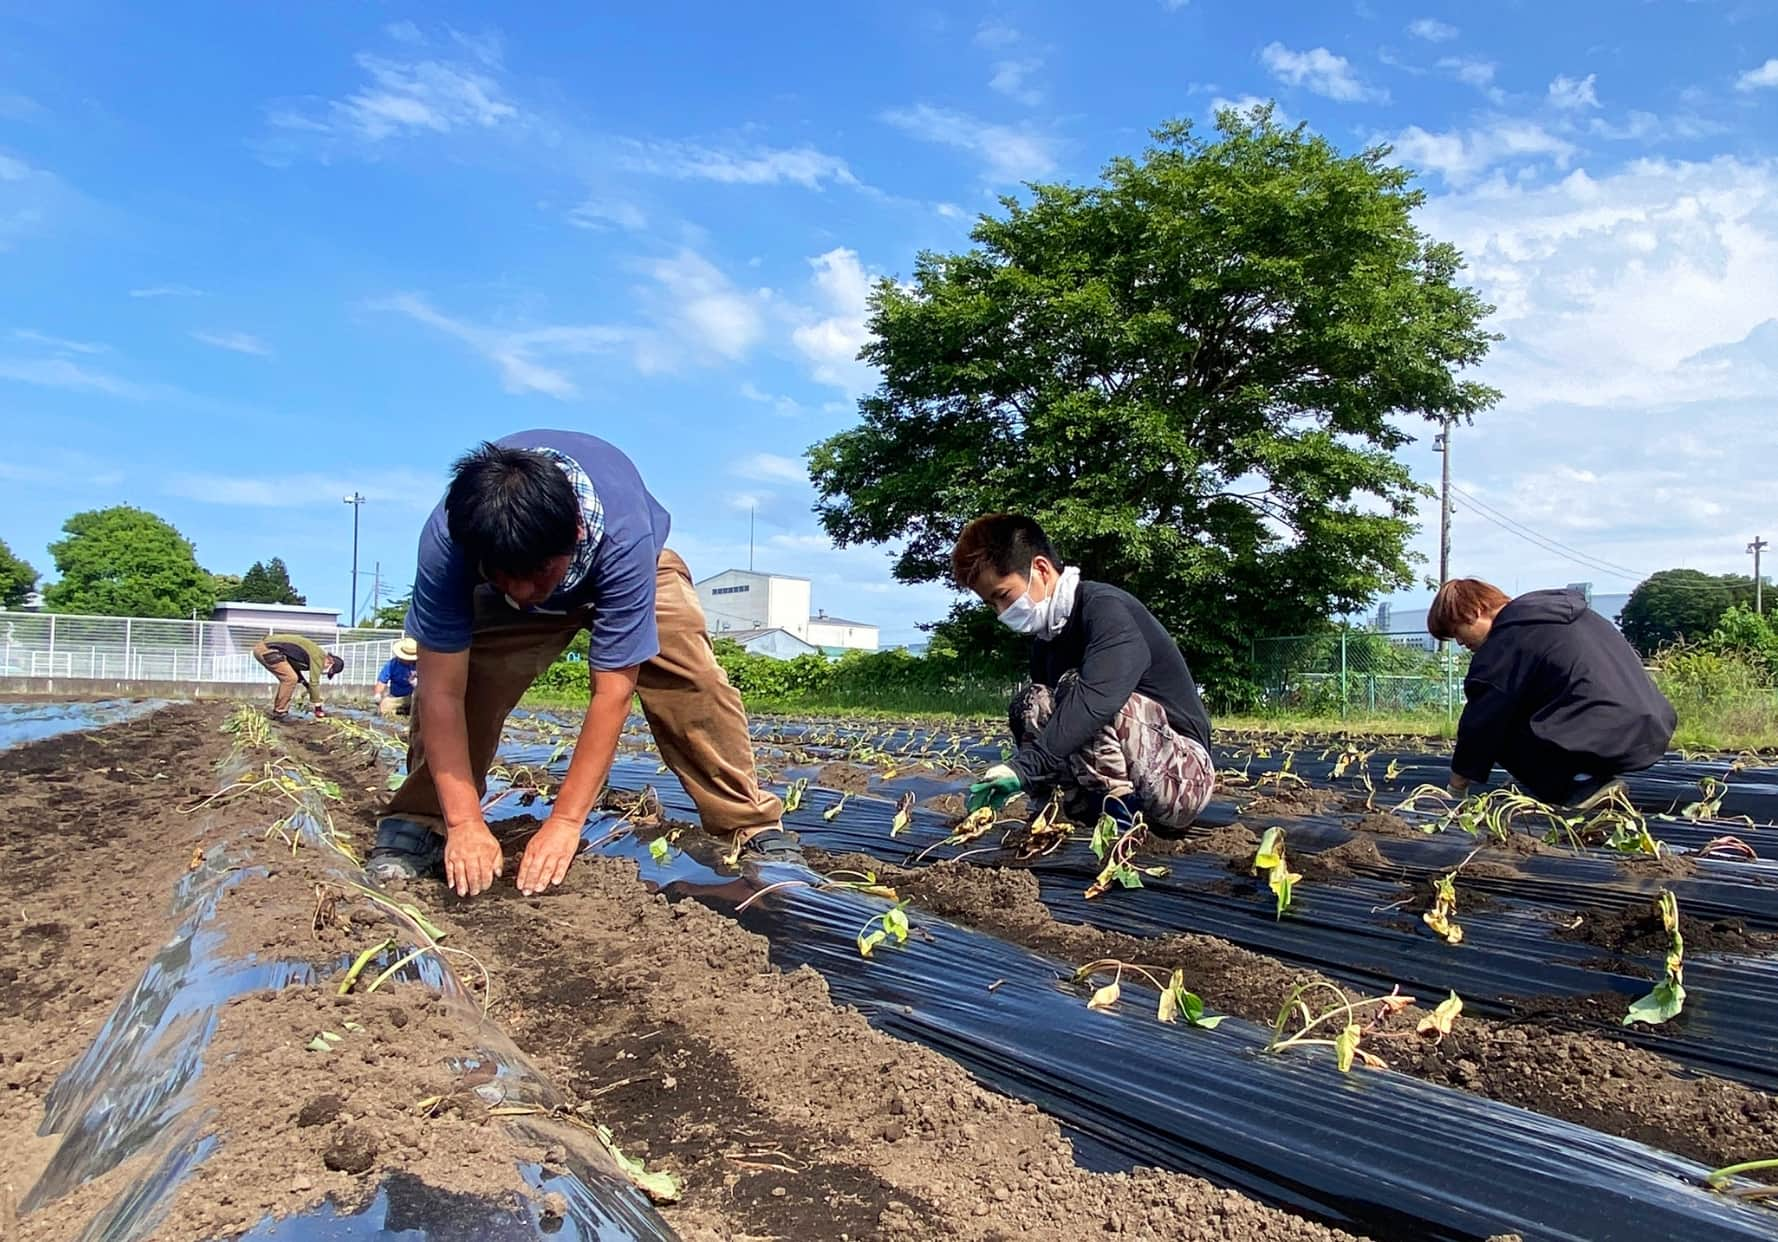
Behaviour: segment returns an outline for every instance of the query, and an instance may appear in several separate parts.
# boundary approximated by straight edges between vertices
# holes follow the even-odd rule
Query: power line
[[[1623,577],[1639,583],[1652,575],[1599,559],[1575,549],[1516,520],[1453,485],[1451,490],[1464,497],[1475,515],[1507,532],[1551,554],[1570,561],[1580,567],[1615,577]],[[1720,587],[1704,584],[1668,584],[1667,589],[1677,591],[1691,590],[1716,592]]]
[[[1583,567],[1638,580],[1645,578],[1646,574],[1578,550],[1519,521],[1453,484],[1452,490],[1463,497],[1485,517],[1491,515],[1500,525],[1548,550],[1564,554]]]

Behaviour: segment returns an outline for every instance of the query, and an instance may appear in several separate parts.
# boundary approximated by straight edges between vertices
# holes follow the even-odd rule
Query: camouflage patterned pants
[[[1063,784],[1065,803],[1071,819],[1097,818],[1107,797],[1132,800],[1150,825],[1177,830],[1188,828],[1212,796],[1215,779],[1214,762],[1201,744],[1174,731],[1162,706],[1153,700],[1135,693],[1106,728],[1069,760],[1069,777]],[[1041,732],[1055,710],[1057,698],[1071,693],[1077,680],[1073,673],[1065,674],[1055,692],[1043,685],[1029,685],[1016,696],[1011,707],[1011,725],[1018,745]]]

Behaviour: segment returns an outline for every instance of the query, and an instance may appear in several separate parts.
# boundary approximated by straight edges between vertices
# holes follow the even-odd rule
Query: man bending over
[[[731,838],[743,855],[778,859],[799,857],[795,838],[781,829],[781,802],[758,788],[745,710],[716,661],[687,566],[666,544],[671,521],[623,452],[599,438],[567,431],[533,430],[483,445],[456,461],[448,491],[423,528],[407,632],[418,644],[418,674],[409,738],[409,774],[381,817],[369,868],[384,879],[443,869],[447,883],[465,897],[486,890],[503,869],[502,849],[482,818],[481,799],[506,718],[538,675],[586,628],[592,697],[575,749],[547,821],[530,842],[517,869],[518,888],[527,895],[560,883],[580,846],[580,832],[607,778],[633,695],[638,695],[663,759],[696,801],[705,830]]]

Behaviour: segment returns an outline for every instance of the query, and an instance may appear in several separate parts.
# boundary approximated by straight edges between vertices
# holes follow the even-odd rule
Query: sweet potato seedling
[[[850,795],[843,792],[836,803],[821,813],[824,821],[831,822],[841,814],[846,805]]]
[[[1387,1063],[1361,1045],[1365,1039],[1376,1040],[1414,1038],[1428,1030],[1425,1022],[1416,1031],[1385,1033],[1376,1028],[1390,1016],[1416,1003],[1397,990],[1386,996],[1353,1001],[1342,990],[1324,981],[1312,981],[1298,985],[1287,995],[1275,1021],[1266,1053],[1279,1053],[1295,1047],[1322,1046],[1334,1048],[1338,1070],[1348,1072],[1355,1062],[1370,1068],[1387,1068]],[[1444,1025],[1430,1028],[1440,1034],[1447,1033],[1462,1005],[1454,993],[1434,1014]],[[1332,994],[1333,1003],[1319,1014],[1313,1010],[1307,998],[1322,993]],[[1337,1028],[1337,1034],[1326,1033]]]
[[[1665,960],[1665,976],[1648,994],[1633,1002],[1621,1023],[1628,1025],[1638,1022],[1653,1025],[1666,1022],[1682,1011],[1686,997],[1683,981],[1683,958],[1684,946],[1677,899],[1670,890],[1662,889],[1655,900],[1663,926],[1669,937],[1669,947]]]
[[[1115,959],[1103,959],[1081,966],[1073,977],[1074,984],[1088,983],[1094,974],[1113,971],[1112,982],[1095,990],[1088,1002],[1088,1009],[1104,1012],[1113,1008],[1121,997],[1121,977],[1127,971],[1145,980],[1160,993],[1156,1017],[1159,1022],[1174,1024],[1183,1019],[1187,1025],[1206,1030],[1215,1029],[1225,1018],[1221,1015],[1207,1016],[1202,998],[1185,988],[1183,970],[1175,969],[1167,976],[1164,968],[1128,963]]]
[[[1086,899],[1091,900],[1103,895],[1115,885],[1127,888],[1141,888],[1143,877],[1162,878],[1169,873],[1165,866],[1138,867],[1133,861],[1136,852],[1147,840],[1148,830],[1140,812],[1132,816],[1128,828],[1121,828],[1116,819],[1108,813],[1102,815],[1094,829],[1090,842],[1090,848],[1103,865],[1096,878],[1085,891]],[[1033,831],[1038,831],[1035,821]]]
[[[1264,831],[1249,873],[1255,875],[1264,873],[1275,900],[1275,919],[1280,919],[1293,903],[1295,885],[1303,879],[1301,875],[1290,871],[1285,854],[1285,836],[1283,828],[1273,827]]]
[[[790,783],[786,790],[783,800],[783,804],[785,813],[793,813],[799,809],[810,781],[806,778],[798,778]]]
[[[906,902],[899,902],[866,922],[857,935],[856,941],[861,956],[869,958],[877,946],[892,938],[897,945],[905,945],[910,931],[910,924],[905,910]]]
[[[904,793],[898,801],[895,813],[893,817],[890,830],[892,837],[899,835],[911,826],[911,819],[915,801],[914,792],[910,791]]]
[[[1422,921],[1449,944],[1456,945],[1462,942],[1463,930],[1456,920],[1457,900],[1455,881],[1455,872],[1438,878],[1434,883],[1434,899],[1432,908],[1422,914]]]

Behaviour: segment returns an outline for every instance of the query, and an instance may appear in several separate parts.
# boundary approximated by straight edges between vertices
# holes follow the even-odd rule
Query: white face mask
[[[1012,602],[999,616],[999,620],[1015,632],[1022,634],[1034,634],[1042,627],[1048,603],[1035,603],[1027,593]]]

